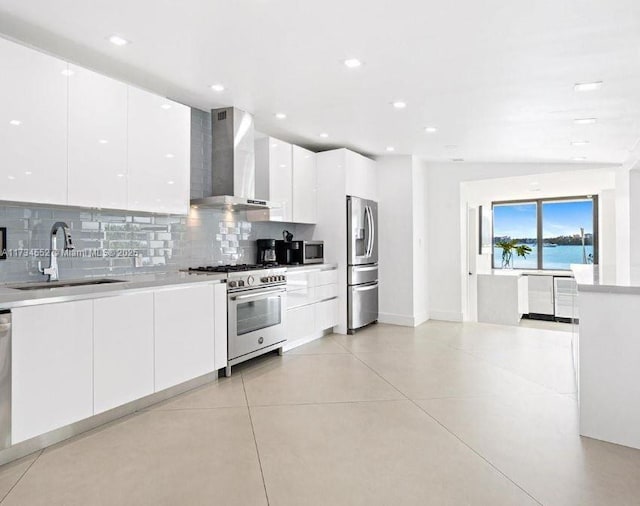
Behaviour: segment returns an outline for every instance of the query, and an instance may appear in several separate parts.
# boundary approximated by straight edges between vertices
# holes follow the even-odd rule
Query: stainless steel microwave
[[[302,264],[319,264],[324,263],[324,241],[302,241]]]

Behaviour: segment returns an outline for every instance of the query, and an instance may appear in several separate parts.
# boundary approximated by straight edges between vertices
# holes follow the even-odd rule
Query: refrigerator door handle
[[[375,241],[375,232],[376,234],[375,227],[376,225],[374,219],[372,207],[368,206],[369,211],[370,227],[370,248],[368,258],[369,256],[369,258],[373,256]]]

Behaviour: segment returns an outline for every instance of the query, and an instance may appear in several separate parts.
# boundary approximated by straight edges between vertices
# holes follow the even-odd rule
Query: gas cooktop
[[[205,273],[211,272],[216,273],[228,273],[250,271],[268,269],[278,267],[280,266],[276,263],[272,263],[268,264],[248,264],[228,265],[206,266],[197,267],[188,269],[188,271],[198,273],[198,272]]]

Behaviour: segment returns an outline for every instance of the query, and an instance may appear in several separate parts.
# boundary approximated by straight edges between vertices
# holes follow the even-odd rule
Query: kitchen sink
[[[122,283],[126,281],[107,278],[102,278],[100,279],[69,281],[61,281],[37,283],[28,283],[20,285],[12,285],[7,287],[12,289],[29,291],[34,290],[45,290],[50,289],[71,287],[86,286],[100,285],[118,283]]]

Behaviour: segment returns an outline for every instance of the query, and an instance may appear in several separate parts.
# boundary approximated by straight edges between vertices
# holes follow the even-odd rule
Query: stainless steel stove
[[[281,353],[286,337],[285,317],[286,313],[286,268],[272,265],[229,265],[227,266],[210,266],[188,269],[192,274],[218,272],[228,273],[227,282],[228,304],[227,308],[228,322],[228,362],[225,372],[226,376],[230,376],[232,366],[266,353],[277,350]]]

